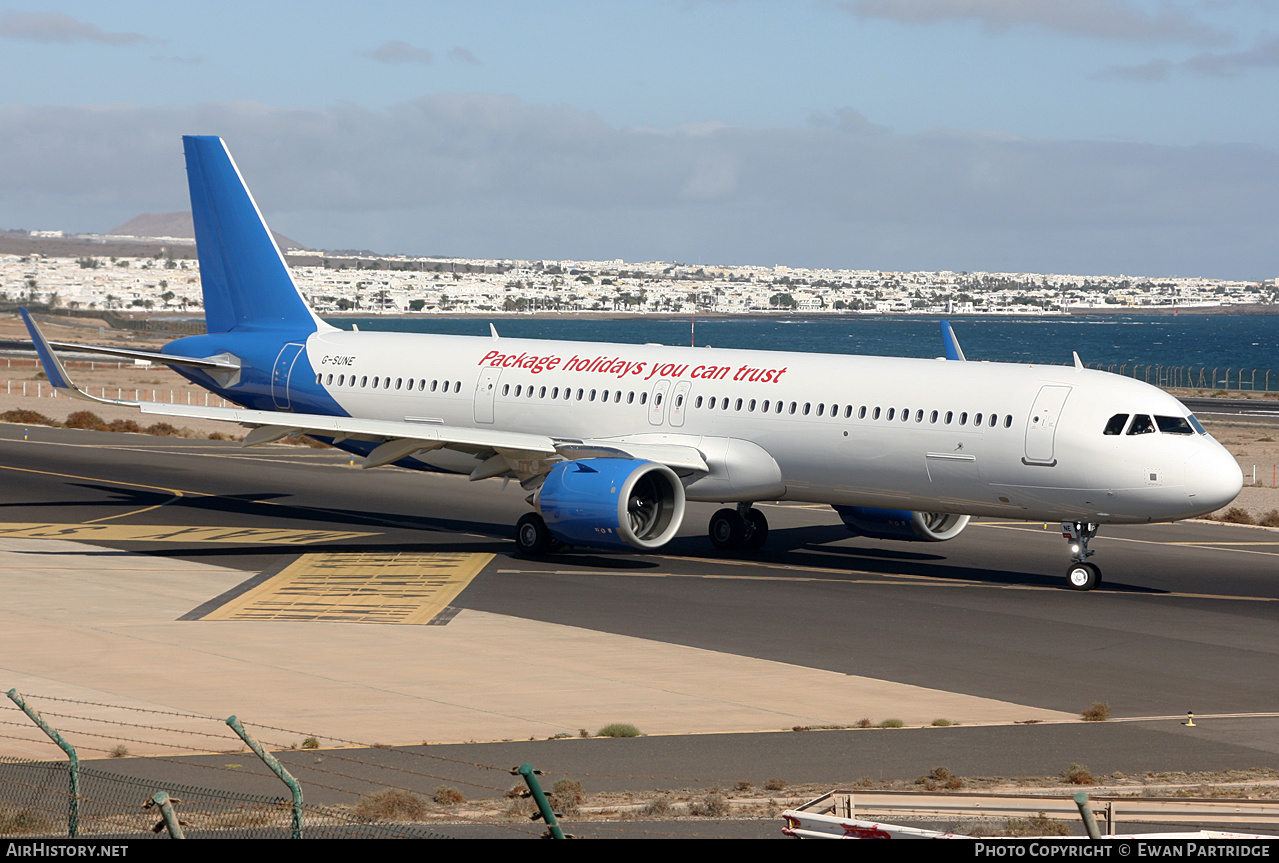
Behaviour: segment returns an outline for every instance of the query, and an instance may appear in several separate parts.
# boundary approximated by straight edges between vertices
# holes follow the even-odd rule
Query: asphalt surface
[[[770,544],[758,557],[714,552],[702,531],[714,507],[691,505],[681,536],[658,554],[580,552],[531,562],[512,555],[511,525],[527,509],[517,488],[390,469],[360,472],[334,451],[275,446],[244,450],[233,444],[37,428],[0,425],[0,512],[4,523],[149,524],[315,530],[365,534],[306,546],[309,551],[456,551],[497,555],[452,603],[458,607],[1077,713],[1095,701],[1108,702],[1117,720],[1100,724],[839,731],[431,746],[413,758],[449,758],[448,778],[476,795],[510,783],[493,771],[527,761],[558,775],[585,777],[588,790],[725,786],[737,781],[848,782],[864,776],[909,779],[942,763],[961,775],[1044,775],[1084,762],[1095,772],[1279,768],[1279,675],[1275,674],[1279,637],[1279,532],[1207,522],[1103,529],[1093,546],[1105,576],[1101,589],[1081,594],[1064,588],[1067,547],[1054,525],[976,522],[952,543],[908,544],[850,538],[827,507],[769,506]],[[254,575],[298,556],[299,547],[254,543],[150,543],[105,539],[94,544],[149,555],[212,563]],[[175,770],[193,784],[224,755],[179,759],[110,761],[111,770]],[[376,785],[378,751],[363,751],[345,771]],[[429,794],[443,769],[416,769],[407,776]],[[230,772],[246,783],[268,782],[252,764]],[[529,673],[555,657],[538,656],[532,646]],[[1195,730],[1181,724],[1187,710],[1199,717]]]
[[[1278,705],[1279,534],[1265,530],[1195,522],[1103,529],[1092,546],[1105,576],[1101,590],[1083,594],[1064,589],[1067,549],[1055,525],[977,522],[950,543],[900,543],[850,538],[828,508],[765,506],[772,528],[767,550],[757,557],[716,553],[700,531],[714,507],[691,504],[682,535],[656,555],[583,551],[533,562],[513,556],[510,527],[526,509],[521,491],[458,478],[396,470],[354,471],[336,452],[298,447],[239,448],[236,444],[32,428],[27,442],[20,426],[0,426],[0,463],[9,466],[0,506],[7,522],[132,522],[365,532],[364,537],[306,546],[308,551],[417,550],[496,553],[497,557],[453,604],[469,608],[1075,712],[1099,699],[1124,716],[1268,711]],[[106,542],[102,545],[259,572],[296,552],[276,545]]]

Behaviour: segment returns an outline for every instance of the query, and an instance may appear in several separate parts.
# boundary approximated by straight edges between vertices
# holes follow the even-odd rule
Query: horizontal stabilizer
[[[49,345],[60,350],[113,356],[128,359],[141,360],[170,365],[178,365],[197,368],[232,371],[242,368],[240,363],[237,359],[220,357],[200,358],[172,355],[154,351],[145,351],[132,349],[51,341]]]

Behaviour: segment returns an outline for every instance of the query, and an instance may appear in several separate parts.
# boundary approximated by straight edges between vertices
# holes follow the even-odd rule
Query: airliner
[[[320,319],[308,306],[223,140],[210,135],[183,137],[208,333],[174,340],[155,352],[47,341],[25,309],[22,313],[51,384],[70,397],[135,407],[143,413],[230,421],[249,428],[242,444],[252,446],[304,434],[358,456],[364,468],[392,465],[517,483],[531,508],[515,525],[515,545],[525,556],[557,553],[573,546],[650,550],[662,547],[682,528],[686,501],[723,503],[708,522],[709,541],[720,550],[760,549],[769,525],[756,501],[798,501],[829,505],[853,534],[886,540],[947,541],[961,534],[972,516],[1060,522],[1071,553],[1066,582],[1073,590],[1093,590],[1102,578],[1088,545],[1100,525],[1171,521],[1206,514],[1230,503],[1242,488],[1242,472],[1233,458],[1174,397],[1145,383],[1074,365],[1030,365],[967,361],[950,325],[942,323],[944,357],[925,359],[502,338],[494,327],[477,337],[340,330]],[[218,408],[95,398],[75,387],[53,349],[89,351],[160,362],[238,407]]]

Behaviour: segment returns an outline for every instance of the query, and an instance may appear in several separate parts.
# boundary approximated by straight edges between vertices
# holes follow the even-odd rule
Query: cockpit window
[[[1156,415],[1155,419],[1160,433],[1189,435],[1195,433],[1187,420],[1181,417],[1163,416]]]
[[[1121,435],[1130,415],[1124,414],[1116,414],[1109,419],[1104,430],[1104,435]]]
[[[1192,414],[1187,419],[1190,424],[1198,434],[1204,435],[1208,434],[1206,430]]]
[[[1140,414],[1135,416],[1127,432],[1128,435],[1136,435],[1154,433],[1156,428],[1150,416]]]

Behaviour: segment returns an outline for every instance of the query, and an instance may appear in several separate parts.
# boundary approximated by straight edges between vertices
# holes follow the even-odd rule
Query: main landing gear
[[[767,538],[769,529],[766,517],[749,503],[739,503],[736,509],[725,508],[718,511],[712,516],[708,526],[709,537],[713,545],[719,550],[757,549],[763,546]]]
[[[533,557],[549,554],[563,553],[570,549],[569,545],[555,538],[550,532],[540,514],[534,513],[527,513],[519,519],[516,526],[515,539],[518,551],[521,555]]]
[[[1073,562],[1066,573],[1070,589],[1083,591],[1092,590],[1101,583],[1101,572],[1099,567],[1086,561],[1096,552],[1088,549],[1088,543],[1096,534],[1098,525],[1092,523],[1070,522],[1061,522],[1062,536],[1069,541]]]

